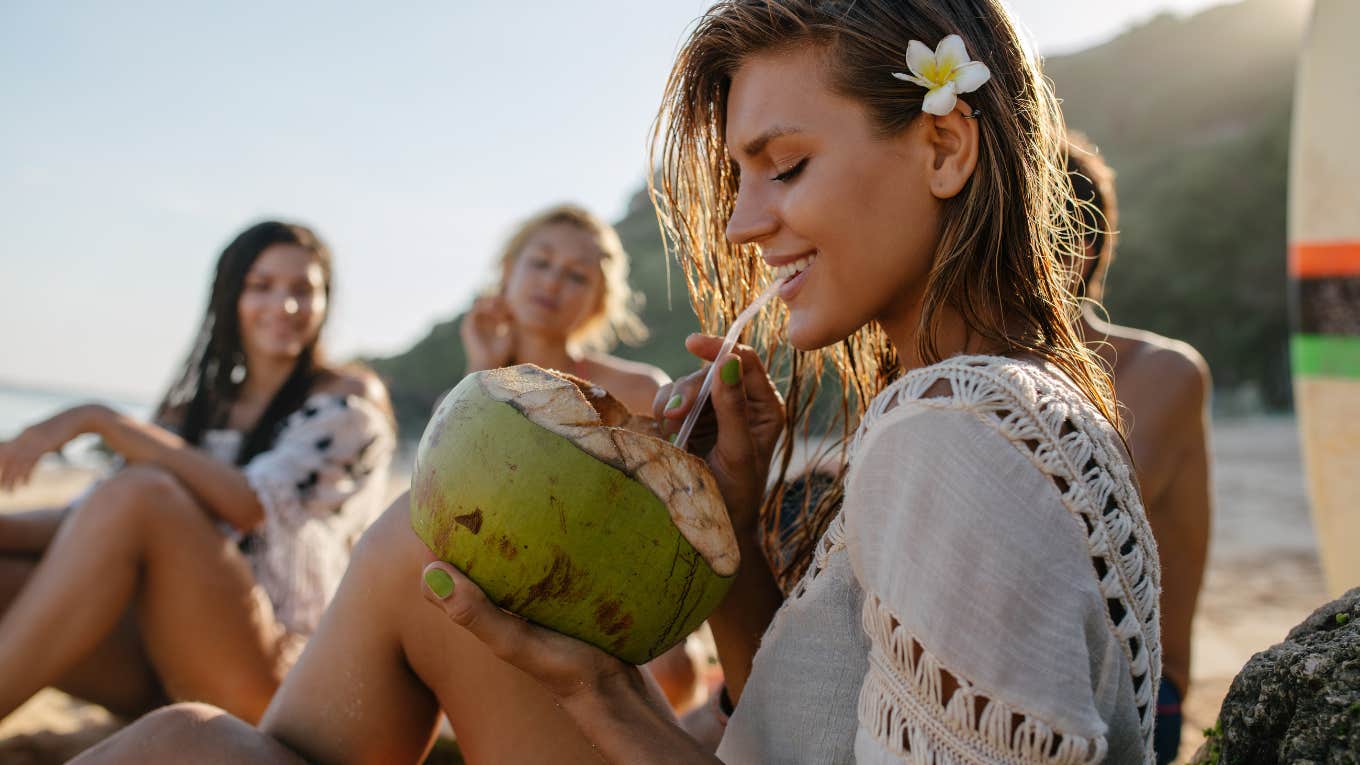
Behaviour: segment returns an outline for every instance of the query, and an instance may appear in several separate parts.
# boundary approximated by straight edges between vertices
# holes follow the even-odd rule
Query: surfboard
[[[1291,355],[1296,410],[1312,518],[1327,588],[1333,597],[1360,584],[1360,58],[1356,58],[1355,35],[1360,29],[1360,0],[1316,0],[1312,21],[1302,49],[1296,81],[1290,166],[1289,219],[1289,269],[1292,297]]]

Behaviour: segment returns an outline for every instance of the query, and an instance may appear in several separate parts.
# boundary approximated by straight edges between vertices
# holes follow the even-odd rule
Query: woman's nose
[[[542,289],[554,296],[562,287],[566,280],[565,274],[558,271],[548,271],[544,275],[541,285]]]
[[[733,210],[726,229],[727,239],[734,244],[754,244],[768,238],[778,230],[778,219],[773,215],[768,206],[755,192],[743,189],[739,190]]]
[[[285,313],[289,315],[294,315],[298,313],[300,309],[299,302],[296,297],[290,296],[284,300],[282,307]]]

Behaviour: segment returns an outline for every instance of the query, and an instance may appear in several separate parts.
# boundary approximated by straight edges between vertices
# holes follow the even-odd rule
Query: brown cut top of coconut
[[[736,573],[740,558],[734,531],[714,478],[702,460],[662,440],[652,419],[632,416],[624,406],[601,388],[581,378],[527,364],[480,372],[477,380],[488,397],[512,406],[532,422],[567,439],[592,456],[639,480],[665,504],[676,527],[718,576],[730,576]]]

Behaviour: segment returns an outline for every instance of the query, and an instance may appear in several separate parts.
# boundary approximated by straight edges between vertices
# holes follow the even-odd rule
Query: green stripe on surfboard
[[[1307,377],[1324,377],[1360,380],[1360,336],[1308,335],[1297,334],[1292,336],[1291,346],[1292,366],[1295,375]]]

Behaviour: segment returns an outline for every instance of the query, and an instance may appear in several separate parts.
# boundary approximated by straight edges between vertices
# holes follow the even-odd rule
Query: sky
[[[395,354],[423,336],[433,323],[453,317],[487,281],[496,248],[518,219],[547,204],[574,199],[615,220],[644,179],[648,134],[675,50],[708,0],[591,0],[582,4],[532,0],[513,4],[451,0],[388,4],[345,2],[125,2],[6,0],[0,4],[0,381],[149,399],[169,383],[201,318],[215,258],[236,233],[254,220],[276,217],[314,225],[336,254],[336,292],[326,338],[333,357]],[[1096,44],[1160,12],[1190,13],[1223,0],[1010,0],[1043,55],[1059,55]]]

